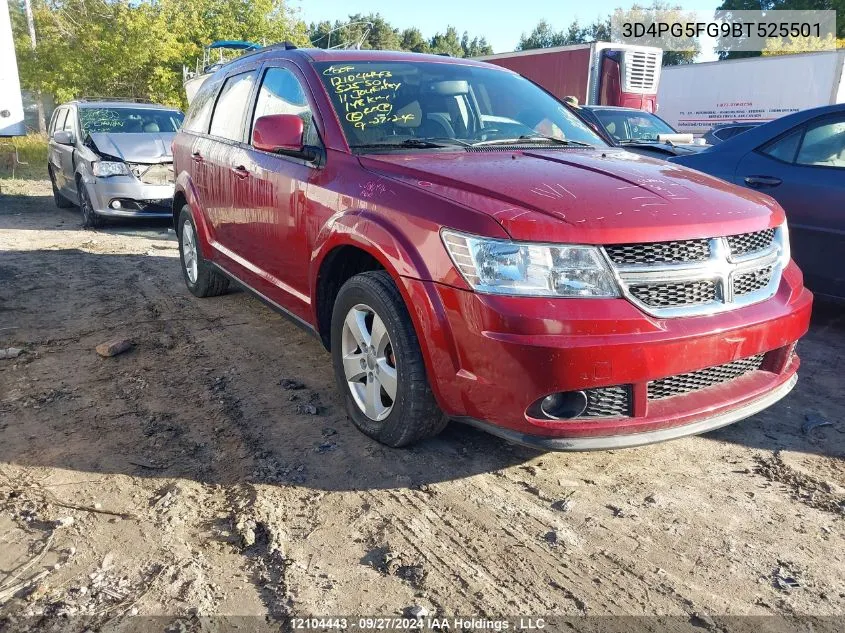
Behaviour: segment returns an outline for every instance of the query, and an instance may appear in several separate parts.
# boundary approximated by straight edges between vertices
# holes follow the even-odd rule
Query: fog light
[[[540,410],[547,417],[555,419],[568,419],[581,416],[586,411],[588,404],[587,394],[583,391],[573,391],[569,392],[561,392],[549,395],[542,400],[540,404]]]
[[[122,206],[120,201],[118,200],[113,200],[110,204],[111,208],[116,209],[120,209]]]

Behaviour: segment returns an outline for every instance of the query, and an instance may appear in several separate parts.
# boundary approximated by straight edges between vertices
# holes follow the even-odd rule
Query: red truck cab
[[[449,419],[476,425],[509,440],[545,449],[580,450],[633,446],[711,430],[752,415],[784,396],[794,386],[799,362],[794,345],[808,328],[812,300],[790,255],[784,211],[770,198],[685,168],[610,147],[570,110],[518,74],[482,62],[396,52],[301,50],[275,46],[237,59],[208,79],[195,98],[173,147],[177,178],[174,213],[185,283],[197,297],[221,294],[233,280],[314,334],[330,350],[338,386],[351,419],[363,432],[391,446],[405,445],[437,433]]]

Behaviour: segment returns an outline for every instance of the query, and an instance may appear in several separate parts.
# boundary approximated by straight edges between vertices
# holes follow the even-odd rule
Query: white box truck
[[[680,132],[700,135],[721,124],[739,122],[763,123],[787,114],[814,107],[845,102],[845,50],[750,58],[664,67],[658,91],[658,114]]]
[[[17,136],[27,134],[24,122],[24,113],[21,93],[8,4],[8,0],[0,0],[0,137]]]

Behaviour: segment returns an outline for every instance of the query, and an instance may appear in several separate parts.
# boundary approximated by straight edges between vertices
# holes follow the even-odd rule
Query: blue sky
[[[507,2],[500,0],[425,0],[405,2],[393,0],[290,0],[290,6],[298,10],[301,18],[306,22],[341,19],[350,14],[378,12],[397,28],[418,27],[427,38],[451,25],[461,33],[466,30],[473,36],[485,36],[496,52],[506,52],[514,49],[522,33],[530,32],[540,19],[546,19],[557,29],[565,29],[576,17],[583,23],[589,23],[596,19],[611,14],[615,8],[627,8],[635,2],[622,3],[617,0],[590,0],[579,2],[556,0],[511,0]],[[713,11],[721,0],[684,0],[682,4],[687,11]],[[639,4],[650,5],[650,0],[641,0]]]

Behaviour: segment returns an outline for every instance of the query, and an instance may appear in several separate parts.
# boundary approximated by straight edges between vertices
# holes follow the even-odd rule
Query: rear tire
[[[391,447],[405,446],[436,435],[444,429],[448,422],[436,403],[428,381],[418,338],[399,290],[386,271],[371,271],[354,276],[341,287],[334,305],[331,332],[331,350],[337,385],[344,397],[348,414],[359,430],[376,440]]]
[[[84,182],[81,178],[77,178],[76,182],[79,199],[79,204],[82,215],[82,224],[83,228],[99,228],[102,224],[102,218],[95,212],[88,192]]]
[[[59,208],[65,209],[73,207],[74,205],[71,201],[64,197],[60,192],[56,184],[53,169],[52,167],[48,167],[48,173],[50,178],[55,205]]]
[[[184,205],[180,213],[177,228],[181,266],[184,280],[190,292],[194,295],[201,298],[223,295],[229,288],[229,279],[213,268],[202,256],[196,228],[189,205]]]

